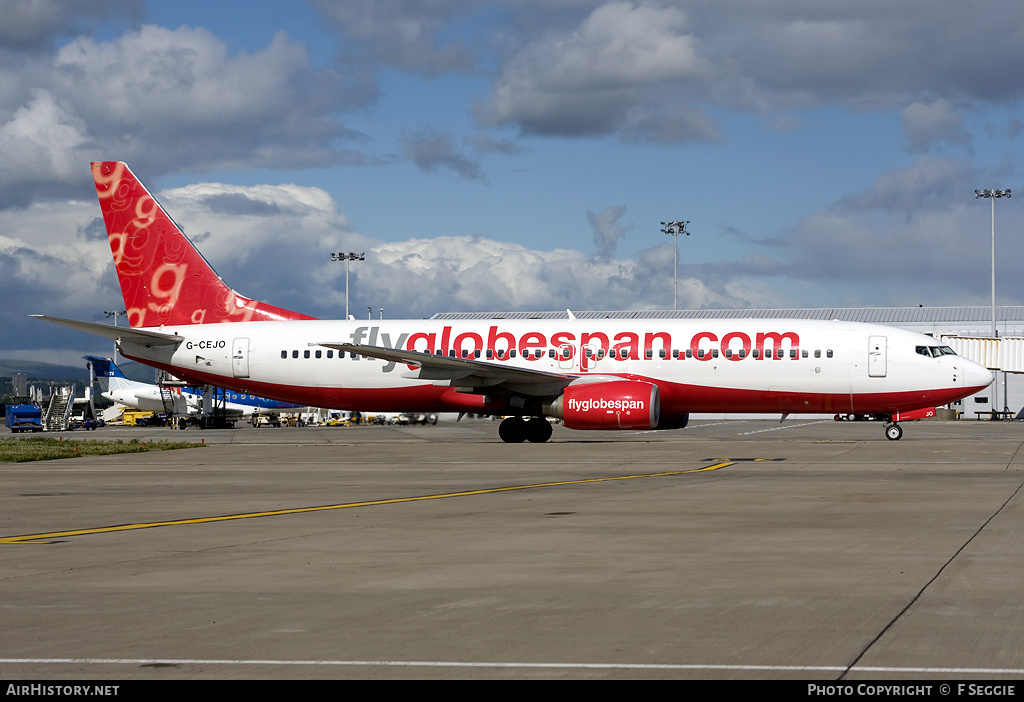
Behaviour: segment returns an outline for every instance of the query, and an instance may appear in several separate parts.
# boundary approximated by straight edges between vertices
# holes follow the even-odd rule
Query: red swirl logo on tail
[[[225,284],[169,216],[123,162],[97,162],[92,164],[92,171],[114,261],[131,327],[139,327],[249,321],[269,321],[315,319],[309,316],[251,300],[235,292]]]

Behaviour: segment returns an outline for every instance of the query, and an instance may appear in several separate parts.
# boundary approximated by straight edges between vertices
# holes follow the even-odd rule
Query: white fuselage
[[[659,386],[663,412],[719,412],[862,413],[903,411],[949,403],[990,384],[991,372],[961,357],[927,352],[941,345],[932,337],[891,327],[835,321],[771,319],[699,320],[605,320],[336,321],[310,320],[168,326],[149,329],[185,338],[175,346],[148,346],[122,340],[122,354],[191,380],[305,405],[369,411],[438,411],[467,408],[465,391],[456,380],[417,379],[412,366],[345,353],[319,345],[348,343],[433,353],[498,365],[572,376],[575,383],[618,378],[649,381]]]

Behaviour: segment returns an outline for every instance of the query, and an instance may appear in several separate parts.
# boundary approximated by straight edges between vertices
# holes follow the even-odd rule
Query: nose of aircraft
[[[964,386],[981,388],[990,385],[995,379],[994,373],[980,364],[964,359]]]

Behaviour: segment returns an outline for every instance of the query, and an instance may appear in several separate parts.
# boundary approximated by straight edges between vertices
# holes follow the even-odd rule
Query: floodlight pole
[[[1004,197],[1011,198],[1011,189],[1002,190],[998,189],[985,189],[983,190],[975,190],[976,199],[983,198],[989,198],[991,202],[991,239],[992,243],[991,264],[992,330],[992,337],[997,339],[996,298],[995,275],[995,222],[994,215],[995,199]]]
[[[995,224],[994,215],[995,200],[1002,197],[1011,198],[1011,189],[988,189],[975,190],[976,199],[988,197],[991,201],[991,239],[992,243],[991,264],[992,326],[992,339],[997,338],[996,299],[995,276]],[[992,405],[993,413],[992,418],[996,418],[995,412],[998,393],[998,385],[996,381],[993,385],[993,400]],[[1004,391],[1004,409],[1008,409],[1006,395]]]
[[[355,260],[361,261],[365,260],[365,252],[357,254],[353,252],[347,253],[340,252],[331,254],[331,261],[345,261],[346,265],[346,286],[345,290],[346,306],[345,320],[349,320],[349,262]]]
[[[678,311],[677,284],[678,254],[678,237],[680,233],[690,236],[690,232],[686,231],[686,227],[691,221],[661,221],[662,228],[660,231],[664,234],[673,236],[674,242],[674,262],[673,285],[673,309]]]

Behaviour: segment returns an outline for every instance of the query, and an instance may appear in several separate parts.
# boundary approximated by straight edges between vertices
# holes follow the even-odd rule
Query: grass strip
[[[177,442],[160,440],[143,442],[137,439],[108,441],[65,439],[33,436],[25,438],[0,438],[0,462],[22,462],[68,458],[90,455],[107,455],[204,447],[204,444],[193,442]]]

